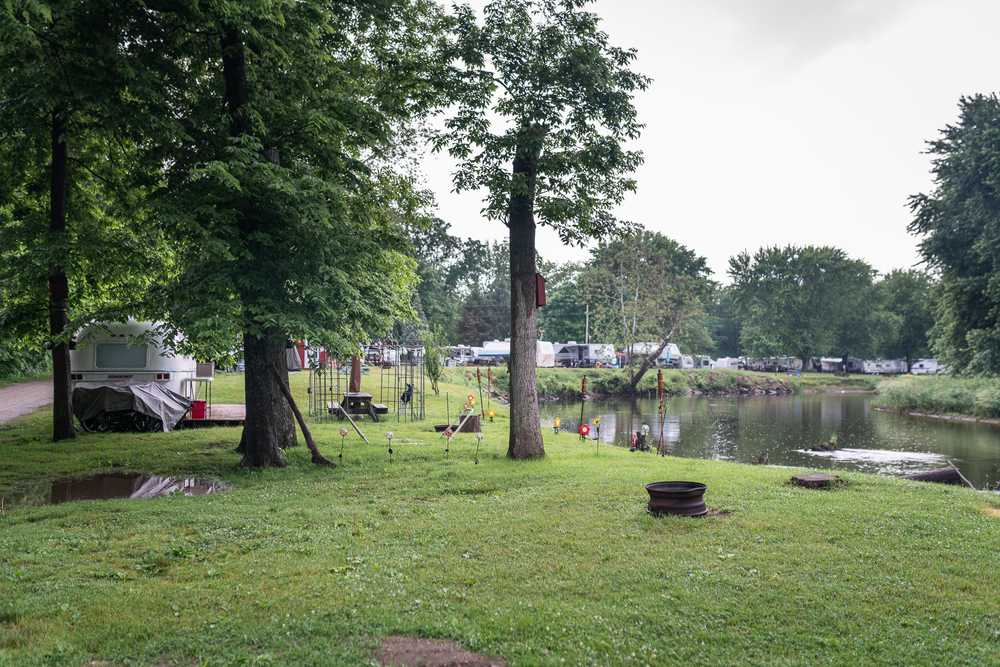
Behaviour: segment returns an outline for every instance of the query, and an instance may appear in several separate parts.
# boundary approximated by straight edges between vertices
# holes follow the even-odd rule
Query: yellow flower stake
[[[494,423],[494,418],[496,414],[495,410],[491,409],[490,409],[487,414],[489,418],[490,423]]]
[[[560,430],[561,426],[561,418],[558,416],[554,417],[553,428],[554,433],[558,434]]]

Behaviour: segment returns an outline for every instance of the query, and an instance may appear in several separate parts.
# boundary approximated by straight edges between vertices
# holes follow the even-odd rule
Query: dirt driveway
[[[52,383],[48,380],[36,381],[16,384],[0,388],[0,423],[6,422],[23,415],[28,414],[52,402]]]

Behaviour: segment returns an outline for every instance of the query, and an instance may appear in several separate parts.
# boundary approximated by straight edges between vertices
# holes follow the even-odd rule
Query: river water
[[[910,417],[874,410],[871,395],[805,395],[786,397],[686,397],[667,400],[663,434],[664,449],[675,456],[821,468],[838,468],[897,475],[945,466],[951,460],[977,488],[994,488],[1000,478],[1000,427],[971,423],[957,423]],[[606,443],[628,446],[631,433],[648,424],[654,452],[661,432],[657,400],[642,399],[633,401],[589,401],[583,404],[583,419],[593,425],[594,417],[600,417],[600,440]],[[552,428],[555,416],[560,416],[562,429],[575,432],[580,422],[581,404],[547,403],[541,406],[543,427]],[[807,450],[835,441],[836,449],[830,453]]]

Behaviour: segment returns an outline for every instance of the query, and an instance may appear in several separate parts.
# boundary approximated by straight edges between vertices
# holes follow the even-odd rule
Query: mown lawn
[[[365,425],[372,445],[349,437],[343,464],[335,469],[312,467],[303,446],[289,452],[289,468],[259,472],[240,469],[233,450],[238,429],[208,429],[144,435],[83,435],[73,443],[47,443],[47,411],[0,429],[0,495],[41,494],[41,479],[105,468],[219,477],[233,484],[231,492],[205,497],[7,507],[0,516],[0,665],[367,664],[380,637],[394,633],[455,639],[470,649],[507,658],[512,665],[751,664],[996,664],[1000,648],[1000,523],[983,510],[1000,499],[966,490],[849,473],[847,488],[814,492],[786,485],[790,469],[651,456],[582,443],[572,434],[545,434],[548,456],[540,462],[511,462],[502,457],[506,430],[505,411],[487,426],[480,465],[473,464],[474,437],[461,435],[448,457],[429,425],[443,419],[444,401],[436,400],[425,423],[392,426],[396,456],[389,463],[383,425]],[[653,519],[645,513],[643,483],[661,479],[695,479],[709,484],[708,503],[732,514],[706,519]],[[339,424],[313,426],[325,455],[337,460]],[[452,398],[468,393],[467,387],[449,385]]]

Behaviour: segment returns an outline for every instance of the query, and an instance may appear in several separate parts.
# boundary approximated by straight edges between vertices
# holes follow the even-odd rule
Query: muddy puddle
[[[13,493],[5,499],[7,506],[54,504],[79,501],[114,499],[147,499],[176,494],[191,496],[203,496],[228,490],[230,486],[224,482],[208,479],[159,476],[145,473],[105,473],[90,476],[58,479],[47,483],[37,483]]]

